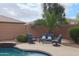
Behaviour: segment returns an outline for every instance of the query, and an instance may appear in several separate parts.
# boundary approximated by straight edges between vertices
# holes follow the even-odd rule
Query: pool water
[[[43,52],[30,50],[24,50],[12,47],[10,48],[0,48],[0,56],[50,56],[50,54]]]

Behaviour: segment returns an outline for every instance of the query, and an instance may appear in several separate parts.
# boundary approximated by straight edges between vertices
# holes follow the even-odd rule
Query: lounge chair
[[[43,33],[41,36],[41,42],[46,43],[52,43],[53,38],[53,34],[51,33]]]
[[[28,33],[27,35],[28,39],[28,43],[33,44],[34,44],[33,37],[32,33]]]
[[[63,37],[60,33],[58,37],[56,37],[53,41],[52,39],[53,46],[60,46],[61,42],[63,38]]]
[[[50,33],[47,33],[46,37],[46,41],[52,42],[51,41],[53,40],[54,36],[53,34],[49,32]]]
[[[46,33],[42,33],[40,37],[40,41],[43,43],[45,43],[46,37]]]

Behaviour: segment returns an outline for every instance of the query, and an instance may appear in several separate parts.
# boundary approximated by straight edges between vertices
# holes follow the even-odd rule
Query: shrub
[[[27,40],[27,36],[25,35],[19,35],[16,37],[17,41],[22,42],[26,42]]]
[[[79,42],[79,27],[73,27],[69,29],[69,32],[70,36],[74,42],[78,44]]]

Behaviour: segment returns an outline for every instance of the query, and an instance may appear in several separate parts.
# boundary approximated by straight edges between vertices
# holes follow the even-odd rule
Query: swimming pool
[[[51,55],[47,53],[42,51],[32,50],[25,50],[13,47],[9,48],[11,47],[7,48],[0,48],[0,56],[51,56]]]

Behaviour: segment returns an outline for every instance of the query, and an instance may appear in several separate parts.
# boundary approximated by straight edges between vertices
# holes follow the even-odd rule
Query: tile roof
[[[21,21],[8,17],[0,15],[0,22],[4,22],[13,23],[26,23],[22,21]]]

